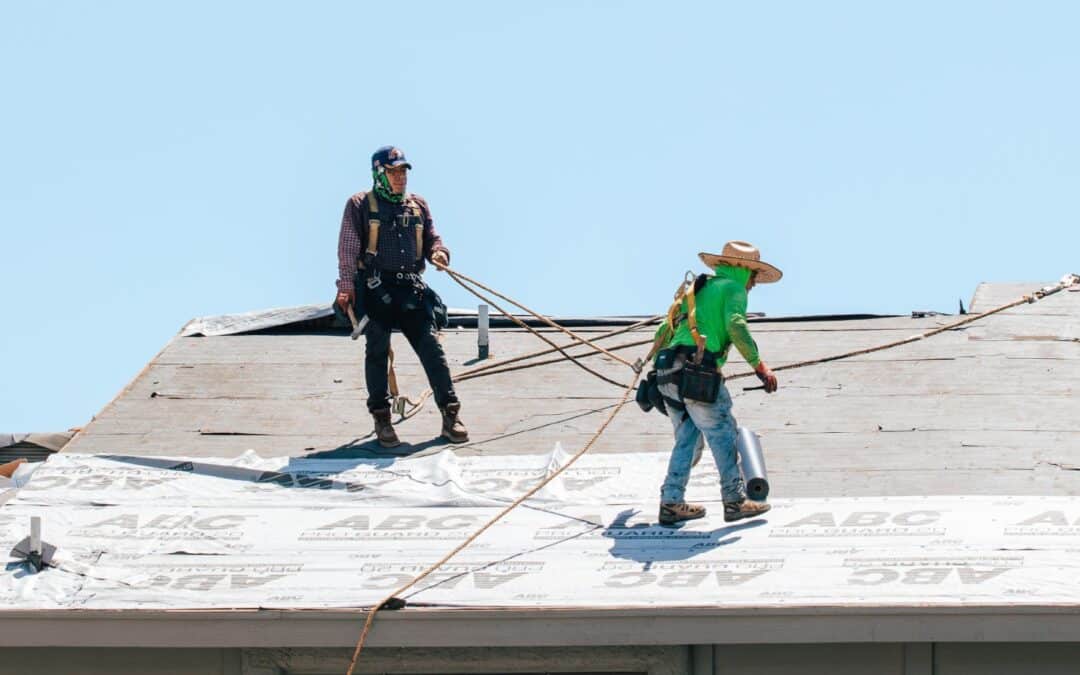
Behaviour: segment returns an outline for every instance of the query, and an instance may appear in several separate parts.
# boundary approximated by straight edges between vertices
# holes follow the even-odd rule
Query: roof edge
[[[1072,642],[1080,631],[1080,616],[1075,605],[1023,606],[1000,605],[970,606],[934,607],[848,607],[756,608],[736,607],[585,609],[412,609],[382,614],[368,644],[373,647],[582,646],[640,644],[656,645],[730,643],[778,644],[793,643],[967,641]],[[172,610],[87,610],[47,611],[17,610],[0,612],[0,647],[127,647],[352,647],[366,613],[358,610]]]

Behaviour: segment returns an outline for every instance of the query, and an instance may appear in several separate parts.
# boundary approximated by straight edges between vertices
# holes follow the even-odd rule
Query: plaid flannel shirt
[[[367,231],[365,214],[367,210],[366,192],[358,192],[349,198],[345,206],[340,229],[338,246],[339,274],[336,286],[340,292],[354,291],[354,278],[360,258],[367,244],[361,239],[361,235],[366,238]],[[424,221],[423,244],[423,254],[419,271],[423,271],[423,260],[430,260],[434,252],[443,251],[449,261],[450,253],[443,243],[434,226],[430,209],[425,199],[412,193],[411,197],[420,205]],[[388,231],[384,230],[380,232],[380,238],[389,235]],[[381,202],[380,210],[390,207]]]

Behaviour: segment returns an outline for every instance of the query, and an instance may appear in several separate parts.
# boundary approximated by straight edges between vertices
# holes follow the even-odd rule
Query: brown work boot
[[[746,498],[739,502],[724,502],[724,518],[726,522],[731,522],[762,515],[770,510],[771,506],[766,503],[753,501]]]
[[[661,525],[673,525],[683,521],[703,518],[706,514],[706,510],[703,506],[696,504],[681,502],[676,503],[661,503],[659,513],[659,521]]]
[[[448,403],[442,411],[442,430],[441,435],[446,438],[452,443],[466,443],[469,439],[468,432],[461,421],[459,415],[461,406],[459,402]]]
[[[391,410],[387,408],[372,411],[372,415],[375,423],[375,434],[380,445],[385,448],[391,448],[399,446],[401,443],[393,427],[391,419]]]

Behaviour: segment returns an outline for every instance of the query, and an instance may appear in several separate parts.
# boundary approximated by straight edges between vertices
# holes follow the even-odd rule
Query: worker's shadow
[[[449,441],[441,436],[417,443],[403,442],[395,448],[383,448],[373,436],[355,440],[332,449],[310,452],[302,455],[302,459],[368,459],[391,458],[409,458],[420,457],[436,453],[451,445]]]
[[[767,521],[763,519],[751,520],[710,530],[695,529],[685,526],[664,526],[654,522],[629,524],[629,520],[640,511],[627,509],[618,514],[614,520],[600,534],[613,540],[613,545],[609,552],[613,557],[647,563],[680,560],[684,560],[720,547],[734,544],[740,540],[741,536],[732,536],[736,532],[765,525]],[[703,521],[691,521],[696,525]]]

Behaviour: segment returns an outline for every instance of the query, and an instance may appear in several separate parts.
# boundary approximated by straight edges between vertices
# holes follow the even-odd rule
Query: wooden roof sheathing
[[[775,395],[741,391],[753,378],[729,382],[738,421],[762,434],[774,496],[789,497],[981,494],[1080,495],[1080,419],[1073,393],[1080,381],[1080,292],[1063,292],[954,331],[888,351],[779,374],[782,389]],[[363,343],[336,333],[175,337],[142,374],[65,449],[72,452],[201,457],[234,457],[250,449],[264,456],[348,457],[387,454],[372,443],[363,374]],[[557,441],[571,452],[585,443],[622,392],[566,362],[463,382],[457,386],[472,441],[454,451],[489,455],[549,452]],[[774,366],[888,342],[945,325],[953,316],[819,321],[770,321],[751,324],[763,357]],[[657,413],[643,414],[632,406],[624,410],[595,447],[594,453],[660,451],[671,447],[670,425]],[[426,453],[442,449],[437,411],[431,403],[419,415],[397,427],[405,444],[395,454]],[[414,354],[399,335],[393,338],[401,391],[415,399],[427,385]],[[494,360],[545,348],[544,343],[524,331],[492,330],[491,351]],[[476,333],[452,328],[443,339],[454,373],[476,364]],[[972,305],[983,311],[1046,284],[980,285]],[[618,380],[628,379],[628,369],[605,356],[592,356],[589,365]],[[651,328],[605,341],[607,346],[650,337]],[[728,374],[748,369],[734,351]],[[635,359],[646,350],[638,347],[621,353]]]

